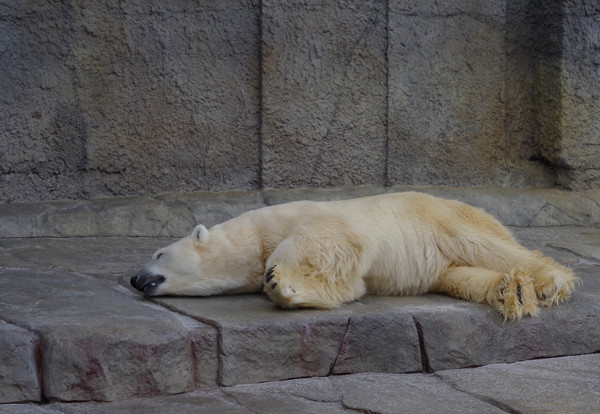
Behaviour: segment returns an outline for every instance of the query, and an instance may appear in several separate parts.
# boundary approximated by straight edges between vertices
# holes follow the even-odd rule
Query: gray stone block
[[[591,226],[587,227],[580,226],[576,227],[543,227],[523,229],[518,227],[512,229],[519,240],[525,245],[533,249],[548,249],[550,255],[564,255],[564,259],[559,256],[555,258],[565,265],[574,266],[581,264],[600,264],[600,232],[597,227]]]
[[[545,99],[537,92],[538,81],[536,69],[537,55],[533,52],[543,40],[539,37],[552,35],[544,32],[536,15],[540,7],[528,0],[512,0],[503,3],[506,9],[505,26],[505,64],[504,68],[505,84],[504,100],[505,108],[503,115],[505,122],[504,141],[501,149],[504,153],[505,163],[503,170],[504,178],[501,185],[510,187],[521,186],[529,182],[537,186],[552,187],[556,184],[556,172],[543,157],[538,138],[540,134],[537,116],[539,112],[540,103],[536,99]]]
[[[491,0],[414,1],[344,0],[333,2],[246,0],[233,4],[227,1],[125,0],[116,5],[99,2],[1,2],[0,7],[0,91],[0,201],[5,202],[176,192],[242,190],[289,187],[367,185],[556,186],[582,190],[600,186],[599,101],[595,86],[600,79],[598,44],[599,17],[595,3],[581,0],[499,2]],[[174,214],[167,228],[156,222],[153,230],[175,235],[188,218]],[[65,232],[71,225],[56,223]]]
[[[261,194],[257,192],[219,192],[213,193],[165,194],[151,198],[138,196],[115,198],[104,198],[85,201],[53,201],[41,203],[0,204],[0,221],[3,237],[84,237],[121,236],[182,237],[189,234],[196,224],[202,223],[209,227],[234,217],[246,211],[264,206]]]
[[[35,334],[23,329],[0,320],[0,403],[4,403],[30,401],[41,401],[41,389],[38,376],[37,355],[39,342]]]
[[[542,310],[539,317],[504,323],[491,307],[437,295],[410,297],[367,297],[334,311],[299,310],[287,311],[279,309],[262,294],[196,298],[154,298],[162,308],[124,287],[131,272],[158,248],[172,239],[115,238],[41,239],[0,239],[0,317],[37,334],[45,397],[66,400],[108,400],[182,392],[201,385],[227,385],[301,377],[364,372],[414,372],[423,369],[436,370],[559,355],[595,352],[600,350],[597,320],[600,316],[599,233],[594,226],[554,227],[540,228],[514,228],[517,238],[529,247],[539,249],[573,268],[583,283],[565,305]],[[315,197],[328,196],[326,192],[311,192]],[[236,399],[227,393],[226,402],[231,403]],[[342,196],[334,191],[331,196]]]
[[[4,74],[0,79],[0,117],[3,121],[0,130],[0,197],[2,201],[51,199],[66,193],[84,195],[85,191],[84,178],[81,173],[85,166],[86,151],[82,140],[86,128],[82,113],[77,101],[77,89],[72,71],[71,50],[72,36],[68,33],[71,26],[68,17],[73,11],[54,2],[12,2],[2,1],[0,5],[1,20],[0,25],[0,72]]]
[[[587,294],[591,295],[598,296],[600,291],[600,277],[598,276],[600,271],[600,262],[592,262],[592,264],[581,264],[577,265],[576,269],[577,275],[581,281],[581,285],[579,286],[579,290],[581,294]]]
[[[415,187],[396,186],[389,188],[389,192],[414,191],[423,192],[441,198],[457,200],[479,207],[491,214],[507,226],[530,227],[587,225],[600,223],[600,196],[597,190],[590,190],[582,192],[572,192],[554,189],[529,188],[525,189],[501,188]]]
[[[25,269],[3,269],[0,275],[0,314],[38,333],[41,344],[41,360],[44,396],[51,399],[68,400],[110,400],[190,391],[195,385],[195,369],[192,357],[192,343],[189,330],[184,327],[175,316],[147,302],[136,300],[137,296],[125,290],[113,289],[114,285],[101,280],[54,271],[29,271]],[[212,328],[206,327],[209,336]]]
[[[338,310],[326,313],[313,310],[283,311],[279,309],[263,295],[238,295],[225,298],[221,297],[195,298],[157,298],[157,302],[216,327],[220,337],[219,385],[228,386],[239,384],[278,380],[301,377],[324,376],[329,374],[336,360],[348,322],[348,311]]]
[[[563,18],[564,36],[562,40],[563,54],[562,58],[563,66],[560,80],[562,117],[560,125],[561,129],[561,151],[557,156],[564,167],[566,186],[575,189],[600,188],[600,120],[600,94],[596,87],[600,81],[600,54],[598,50],[598,38],[600,34],[600,15],[597,11],[593,14],[581,9],[586,7],[586,1],[565,1],[566,9]]]
[[[161,414],[173,412],[180,414],[214,413],[225,414],[248,414],[249,410],[224,393],[219,389],[205,389],[201,391],[159,398],[143,399],[134,399],[120,402],[106,403],[91,403],[65,404],[59,403],[50,405],[51,408],[65,414],[130,414],[134,413],[147,414]]]
[[[0,112],[8,125],[2,131],[0,158],[0,199],[7,201],[66,198],[163,192],[176,188],[182,191],[243,189],[257,188],[259,180],[259,9],[252,0],[233,3],[225,1],[198,2],[129,0],[117,5],[86,1],[64,5],[59,3],[3,2],[0,50],[7,51],[0,60],[3,96]]]
[[[503,323],[502,318],[489,306],[470,304],[457,304],[445,307],[419,308],[413,310],[413,315],[422,329],[427,359],[430,369],[434,371],[538,358],[597,352],[600,348],[597,320],[600,315],[600,296],[575,292],[572,298],[561,306],[542,309],[539,316],[535,318],[525,318],[516,323],[510,322]],[[549,325],[558,329],[546,329]]]
[[[301,377],[364,372],[413,372],[421,370],[421,360],[418,335],[410,312],[382,307],[380,301],[386,298],[378,298],[364,304],[360,302],[346,305],[335,311],[300,310],[294,311],[280,310],[262,294],[226,297],[192,298],[158,298],[152,299],[163,305],[216,327],[220,335],[220,384],[227,386],[238,384],[277,380]]]
[[[395,313],[384,308],[374,309],[363,309],[358,306],[352,306],[353,313],[349,320],[339,351],[332,369],[332,374],[346,374],[366,372],[393,373],[419,372],[422,368],[418,334],[412,315],[407,311]]]
[[[280,187],[339,186],[366,184],[384,185],[385,170],[386,120],[386,3],[380,0],[327,2],[309,2],[298,0],[282,2],[266,0],[262,2],[262,146],[263,183],[266,188]]]
[[[322,412],[341,413],[355,412],[376,413],[437,413],[441,412],[456,413],[501,413],[502,411],[469,395],[456,391],[435,377],[420,374],[410,375],[359,374],[317,379],[302,379],[291,381],[231,387],[223,391],[252,412],[271,413],[279,412],[292,413]]]
[[[203,193],[171,194],[165,194],[155,198],[161,201],[169,213],[163,220],[163,226],[168,229],[170,234],[180,237],[188,235],[197,224],[203,224],[209,228],[214,225],[238,216],[245,212],[266,206],[262,193],[254,192],[225,192]]]
[[[385,193],[387,191],[385,187],[362,186],[337,188],[317,188],[295,189],[271,189],[262,191],[266,205],[274,205],[301,200],[322,201],[329,201],[371,196]]]
[[[485,413],[502,413],[503,411],[484,402],[474,396],[459,392],[432,376],[422,374],[404,375],[360,374],[351,376],[336,378],[335,382],[342,394],[342,405],[346,408],[361,412],[373,412],[391,414],[400,412],[409,413]]]
[[[399,185],[496,185],[516,177],[509,177],[509,171],[504,171],[504,122],[505,57],[504,4],[492,1],[479,2],[476,8],[469,2],[453,2],[448,6],[440,6],[433,2],[417,2],[391,1],[389,5],[389,149],[389,183]]]
[[[391,188],[392,191],[420,191],[440,198],[458,200],[483,209],[494,216],[505,225],[514,226],[528,226],[548,203],[547,199],[549,190],[536,191],[532,189],[524,190],[500,188],[474,188],[432,187],[405,187],[396,186]],[[564,215],[558,217],[565,219]]]
[[[4,237],[86,237],[117,236],[184,237],[198,222],[210,226],[235,217],[244,212],[270,205],[305,199],[312,200],[335,200],[374,195],[390,191],[420,191],[444,198],[460,200],[482,208],[498,218],[505,225],[520,226],[588,225],[600,223],[600,192],[593,190],[582,192],[571,192],[549,189],[458,188],[448,187],[415,187],[395,186],[391,188],[362,186],[339,189],[274,189],[261,192],[235,192],[164,194],[152,198],[142,197],[129,197],[80,201],[55,201],[35,203],[0,204],[0,228]]]
[[[192,345],[193,363],[195,370],[194,374],[196,387],[200,387],[213,386],[217,385],[219,373],[219,354],[218,333],[217,329],[211,326],[199,323],[192,319],[174,312],[173,314],[190,333]]]
[[[542,413],[597,413],[600,399],[600,387],[598,387],[598,376],[600,372],[600,354],[582,356],[558,358],[509,364],[494,365],[468,370],[450,370],[435,374],[457,390],[478,396],[479,399],[486,399],[504,407],[510,407],[513,412]]]
[[[472,396],[455,390],[435,377],[421,374],[405,375],[358,374],[316,379],[303,379],[274,383],[237,386],[229,388],[223,391],[253,412],[269,413],[274,412],[298,413],[315,412],[357,412],[390,414],[394,413],[437,413],[441,412],[456,413],[501,413],[502,411]]]
[[[544,156],[558,171],[558,181],[564,186],[575,189],[598,188],[600,175],[600,145],[598,145],[598,136],[600,132],[598,94],[596,86],[600,80],[598,41],[600,18],[596,10],[597,6],[581,0],[565,0],[558,2],[539,3],[539,19],[543,24],[541,32],[544,37],[537,48],[538,56],[536,65],[539,81],[538,87],[540,111],[537,118],[540,126],[539,139],[539,146]]]

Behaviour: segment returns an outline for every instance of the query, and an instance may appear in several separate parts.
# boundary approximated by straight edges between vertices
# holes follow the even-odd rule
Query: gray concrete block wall
[[[198,191],[246,190],[289,187],[334,187],[351,185],[560,186],[582,190],[599,187],[600,156],[597,87],[599,78],[598,7],[582,0],[530,1],[454,0],[450,2],[399,0],[340,0],[331,2],[259,0],[232,1],[132,0],[122,1],[0,1],[0,202]]]
[[[262,57],[263,89],[262,135],[263,139],[263,182],[266,187],[329,186],[341,186],[385,183],[386,165],[386,2],[381,0],[320,2],[265,0],[263,4],[263,53]]]
[[[390,38],[389,47],[389,115],[390,179],[393,184],[424,185],[434,182],[443,182],[449,185],[499,185],[504,178],[502,170],[504,154],[504,91],[505,79],[504,30],[505,4],[497,1],[411,2],[390,0],[389,27]]]
[[[600,40],[598,32],[600,25],[600,5],[582,0],[565,0],[561,2],[536,2],[537,20],[542,22],[537,33],[536,52],[537,103],[539,108],[537,115],[539,130],[537,135],[538,145],[545,160],[556,167],[558,183],[574,189],[597,188],[600,182],[600,109],[598,87],[600,80]]]
[[[253,189],[257,187],[259,174],[259,8],[252,1],[130,1],[122,2],[69,1],[65,2],[46,1],[0,2],[0,70],[2,74],[0,112],[2,118],[0,162],[1,201],[70,198],[199,190]]]
[[[600,4],[594,2],[571,1],[565,2],[564,17],[562,22],[564,34],[562,45],[563,61],[560,80],[562,108],[563,108],[559,134],[561,138],[560,161],[565,163],[565,175],[562,179],[576,188],[587,188],[591,186],[597,186],[600,181],[600,92],[600,52]]]

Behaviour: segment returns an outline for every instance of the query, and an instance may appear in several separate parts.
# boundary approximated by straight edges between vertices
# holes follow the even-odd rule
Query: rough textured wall
[[[328,2],[263,0],[263,53],[262,57],[263,79],[263,106],[262,121],[264,185],[268,187],[317,186],[336,186],[366,184],[384,184],[386,169],[385,161],[386,127],[386,2],[382,0],[345,0]]]
[[[0,188],[2,201],[51,198],[58,191],[58,196],[77,196],[82,184],[86,150],[85,125],[82,111],[77,102],[77,87],[70,43],[71,20],[68,15],[70,11],[62,8],[60,2],[38,1],[27,1],[17,2],[1,1],[0,7]]]
[[[600,83],[600,4],[583,0],[565,0],[561,2],[546,2],[536,0],[537,22],[536,74],[537,84],[536,102],[539,109],[537,113],[538,131],[536,136],[543,159],[557,172],[559,184],[574,189],[600,188],[600,91],[598,87]]]
[[[505,53],[505,3],[492,0],[471,1],[463,0],[448,2],[391,0],[390,5],[390,35],[389,58],[390,65],[389,112],[390,178],[393,184],[425,185],[431,183],[443,183],[449,185],[526,185],[537,183],[537,176],[519,174],[513,165],[513,156],[505,129],[506,111],[506,72],[508,63]]]
[[[489,185],[510,187],[560,184],[577,190],[600,186],[600,107],[598,96],[600,62],[599,7],[583,0],[540,1],[453,0],[448,2],[405,0],[195,0],[29,0],[0,2],[0,202],[28,200],[239,189],[357,185]]]
[[[248,189],[257,188],[259,177],[259,9],[254,1],[127,0],[122,2],[86,0],[58,1],[25,0],[0,2],[0,54],[1,126],[0,177],[2,201],[25,199],[69,198],[174,191]]]
[[[563,32],[561,69],[559,79],[562,107],[561,117],[559,126],[560,150],[557,158],[564,171],[559,177],[562,183],[570,187],[581,189],[600,186],[600,3],[582,0],[573,0],[564,2]]]

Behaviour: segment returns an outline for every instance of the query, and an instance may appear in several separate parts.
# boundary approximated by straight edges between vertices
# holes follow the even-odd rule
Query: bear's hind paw
[[[523,272],[514,269],[508,274],[506,274],[499,287],[497,293],[497,302],[496,306],[499,312],[503,315],[505,319],[518,320],[527,315],[535,316],[539,313],[538,302],[531,276]]]
[[[540,306],[548,307],[559,304],[566,300],[571,294],[575,284],[577,283],[578,279],[572,277],[569,279],[561,279],[557,278],[550,283],[543,283],[535,286],[537,296]]]

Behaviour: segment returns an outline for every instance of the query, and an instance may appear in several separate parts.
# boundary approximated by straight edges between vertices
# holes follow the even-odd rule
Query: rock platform
[[[159,248],[190,231],[196,221],[211,225],[247,210],[296,199],[336,199],[384,192],[381,188],[364,187],[334,190],[277,190],[260,192],[195,194],[80,201],[62,201],[0,205],[0,413],[165,412],[166,407],[177,405],[179,412],[239,412],[441,412],[570,412],[597,412],[600,390],[600,191],[574,192],[538,189],[521,190],[438,188],[420,189],[439,196],[460,199],[485,208],[509,226],[519,241],[574,269],[582,284],[564,305],[543,309],[538,317],[507,323],[490,307],[437,295],[413,297],[367,297],[332,311],[278,309],[262,294],[193,298],[164,297],[147,300],[129,287],[128,279]]]

